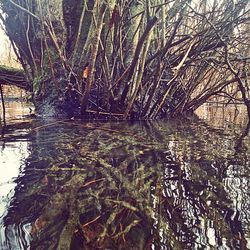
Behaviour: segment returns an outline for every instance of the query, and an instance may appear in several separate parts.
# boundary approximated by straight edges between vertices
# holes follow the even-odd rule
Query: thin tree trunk
[[[3,113],[3,120],[5,126],[6,123],[6,112],[4,100],[3,91],[2,85],[0,82],[0,87],[1,101]]]
[[[96,59],[98,51],[99,44],[100,40],[100,37],[103,25],[103,20],[106,8],[106,6],[104,3],[100,8],[97,23],[96,32],[93,38],[93,41],[91,54],[89,62],[89,74],[87,80],[87,81],[83,95],[81,99],[81,113],[83,116],[87,108],[88,100],[91,89],[94,79],[95,67]]]

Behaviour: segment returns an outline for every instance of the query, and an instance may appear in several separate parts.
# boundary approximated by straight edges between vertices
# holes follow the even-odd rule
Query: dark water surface
[[[12,114],[10,105],[8,111],[7,127],[1,127],[0,158],[0,249],[71,249],[75,250],[82,249],[250,249],[250,195],[249,188],[250,160],[250,135],[241,136],[247,120],[243,112],[229,106],[225,111],[220,107],[206,106],[197,111],[202,120],[196,116],[168,121],[152,122],[88,122],[61,120],[35,120],[21,115],[29,112],[27,107],[21,107]]]

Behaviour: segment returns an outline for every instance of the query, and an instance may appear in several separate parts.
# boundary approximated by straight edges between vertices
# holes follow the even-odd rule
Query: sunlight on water
[[[24,163],[24,159],[26,159],[28,155],[28,143],[26,142],[16,142],[12,143],[5,143],[7,144],[1,143],[0,146],[0,160],[1,158],[0,165],[0,173],[1,171],[0,180],[0,197],[2,198],[2,202],[6,196],[7,198],[6,203],[1,202],[0,205],[0,217],[3,217],[2,216],[6,210],[6,206],[8,202],[13,194],[13,190],[16,185],[16,183],[14,183],[15,179],[19,176],[22,170],[22,167]]]
[[[3,218],[6,216],[8,210],[11,206],[11,202],[15,193],[15,189],[17,185],[17,178],[22,176],[22,172],[24,167],[25,161],[29,154],[27,139],[23,140],[17,139],[11,142],[2,138],[0,140],[0,201],[0,250],[15,249],[19,248],[24,250],[22,242],[22,236],[20,239],[20,232],[26,232],[23,239],[29,242],[29,236],[27,225],[22,226],[18,225],[14,225],[5,227]],[[9,123],[12,123],[17,121],[20,122],[20,119],[29,112],[29,107],[27,104],[19,102],[6,102],[6,118]],[[27,134],[27,129],[21,129],[11,132],[11,136],[17,137]]]
[[[9,244],[7,245],[7,241],[11,240],[15,246],[21,246],[23,245],[17,242],[20,240],[20,235],[16,232],[20,231],[19,226],[12,225],[12,227],[8,226],[7,229],[4,225],[2,220],[6,214],[10,206],[11,199],[12,199],[15,193],[15,188],[17,184],[16,181],[17,177],[20,177],[23,167],[24,161],[28,156],[28,142],[15,142],[13,143],[0,143],[0,170],[1,174],[0,177],[0,200],[1,198],[0,207],[0,234],[1,238],[0,243],[0,249],[9,249]],[[27,238],[29,234],[25,236]],[[6,234],[8,235],[6,239]]]

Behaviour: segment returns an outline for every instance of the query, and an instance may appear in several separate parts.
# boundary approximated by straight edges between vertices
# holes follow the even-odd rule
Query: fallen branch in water
[[[55,125],[59,123],[63,123],[63,121],[57,121],[52,123],[51,123],[39,126],[32,129],[33,130],[38,130],[43,128],[47,128],[47,127]]]
[[[89,110],[86,110],[86,113],[93,113],[101,115],[116,116],[121,116],[121,117],[125,115],[123,114],[119,113],[105,112],[104,112],[92,110],[87,109]]]
[[[95,129],[101,130],[109,132],[112,132],[125,135],[130,136],[134,136],[134,134],[128,132],[117,130],[107,128],[98,126],[95,126],[88,124],[85,125],[80,123],[74,123],[70,121],[66,122],[68,121],[61,121],[61,123],[65,123],[66,124],[70,123],[72,125],[76,126],[80,126],[84,128]]]

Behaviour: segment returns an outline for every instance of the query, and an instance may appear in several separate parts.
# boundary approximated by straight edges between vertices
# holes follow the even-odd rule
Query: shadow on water
[[[24,155],[20,159],[19,173],[11,179],[12,190],[5,204],[5,210],[0,220],[0,249],[7,249],[158,249],[228,249],[245,249],[250,248],[249,175],[249,165],[250,153],[247,147],[250,143],[247,133],[241,139],[241,147],[236,147],[236,139],[240,137],[240,129],[213,128],[194,116],[188,119],[177,119],[172,121],[156,122],[99,122],[91,123],[76,121],[27,121],[7,126],[3,140],[5,146],[1,155],[8,154],[7,149],[13,147],[14,143],[25,143]]]

